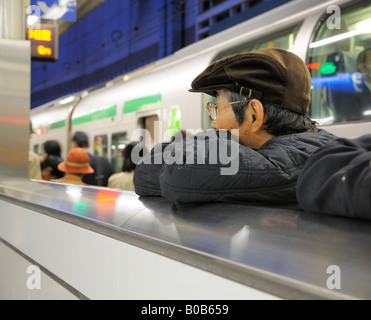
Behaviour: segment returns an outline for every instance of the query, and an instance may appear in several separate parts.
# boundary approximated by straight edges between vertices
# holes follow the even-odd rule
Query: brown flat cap
[[[203,92],[216,97],[217,90],[225,89],[248,97],[257,99],[264,103],[272,104],[303,114],[307,114],[310,101],[311,81],[310,73],[302,60],[296,55],[288,51],[280,49],[271,48],[258,50],[246,53],[239,53],[217,61],[212,64],[208,67],[192,81],[190,92]]]

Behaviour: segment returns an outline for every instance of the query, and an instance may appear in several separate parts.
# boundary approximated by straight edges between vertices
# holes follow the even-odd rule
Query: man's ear
[[[265,114],[264,113],[264,109],[262,104],[259,100],[255,99],[254,99],[249,102],[249,107],[251,114],[250,113],[251,120],[251,128],[253,133],[257,133],[259,131],[263,129],[264,119]]]

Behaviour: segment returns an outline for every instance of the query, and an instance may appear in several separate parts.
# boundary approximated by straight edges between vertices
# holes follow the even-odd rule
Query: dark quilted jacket
[[[337,137],[322,129],[317,133],[303,133],[280,136],[269,140],[258,150],[240,145],[229,132],[211,130],[190,136],[177,143],[167,143],[156,145],[137,166],[134,177],[135,192],[141,196],[163,196],[179,206],[197,203],[225,201],[243,201],[271,203],[296,203],[296,182],[299,174],[309,156],[315,151]]]
[[[310,157],[299,176],[297,192],[298,201],[300,206],[307,211],[344,216],[355,218],[371,219],[371,133],[354,139],[336,139],[317,151]]]

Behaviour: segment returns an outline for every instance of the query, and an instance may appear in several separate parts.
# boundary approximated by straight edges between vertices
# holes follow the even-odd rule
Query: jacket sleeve
[[[142,158],[137,165],[134,174],[133,183],[134,181],[135,192],[140,196],[162,196],[159,179],[166,155],[174,148],[174,144],[165,143],[155,145],[153,149]]]
[[[267,149],[270,158],[254,149],[240,145],[228,131],[221,131],[209,130],[205,132],[190,136],[183,140],[183,144],[177,144],[171,155],[173,161],[166,161],[160,175],[161,194],[178,206],[204,202],[233,201],[259,201],[285,203],[296,202],[295,188],[299,169],[292,164],[290,155],[282,156],[283,149],[278,152],[273,148],[270,153]],[[285,172],[285,167],[290,169]]]
[[[338,215],[356,218],[371,219],[371,134],[351,140],[347,139],[338,139],[328,144],[313,154],[306,163],[298,179],[297,190],[297,198],[300,206],[307,211]]]

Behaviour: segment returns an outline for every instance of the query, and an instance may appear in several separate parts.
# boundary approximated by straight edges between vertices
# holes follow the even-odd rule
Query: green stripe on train
[[[149,96],[140,98],[128,101],[124,103],[123,113],[128,113],[138,111],[143,111],[158,108],[161,106],[161,101],[162,97],[161,94],[156,94]],[[99,110],[79,117],[73,119],[72,122],[73,125],[80,124],[93,121],[116,116],[117,110],[117,106],[115,105],[111,107],[103,110]],[[63,127],[67,124],[65,120],[61,120],[50,124],[48,129],[55,129]]]
[[[117,108],[116,104],[114,106],[107,108],[103,110],[99,110],[73,119],[72,122],[73,125],[80,124],[93,121],[116,116]]]
[[[49,126],[49,130],[51,129],[55,129],[63,127],[66,125],[66,120],[60,120],[62,121],[58,121],[50,124]]]
[[[80,124],[93,121],[102,119],[116,116],[117,110],[117,106],[115,105],[110,107],[103,110],[99,110],[73,119],[72,122],[73,125]],[[66,124],[66,120],[60,120],[49,124],[49,130],[64,127]]]
[[[139,111],[143,111],[157,108],[161,107],[161,98],[162,100],[161,94],[156,94],[149,96],[140,98],[128,101],[124,103],[123,113],[129,113]]]

